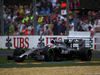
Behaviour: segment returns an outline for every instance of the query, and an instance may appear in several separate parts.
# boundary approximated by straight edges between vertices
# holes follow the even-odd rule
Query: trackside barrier
[[[94,36],[93,39],[93,49],[99,51],[100,51],[100,36]]]
[[[51,43],[49,42],[53,39],[51,38],[57,38],[55,39],[64,41],[64,39],[81,39],[86,40],[86,45],[85,43],[86,46],[94,49],[92,45],[95,45],[93,43],[95,42],[92,42],[92,39],[90,35],[90,32],[76,32],[70,31],[69,34],[69,36],[63,35],[65,36],[58,35],[60,36],[54,36],[56,35],[51,36],[47,35],[49,36],[46,35],[41,37],[42,36],[37,35],[31,36],[33,35],[25,36],[0,36],[0,48],[5,49],[9,48],[14,49],[19,47],[24,48],[31,48],[36,47],[40,45],[44,46],[48,44],[49,43]]]

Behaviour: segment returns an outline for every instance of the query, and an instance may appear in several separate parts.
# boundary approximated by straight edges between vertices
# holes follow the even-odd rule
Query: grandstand
[[[89,24],[92,26],[91,22],[94,22],[95,25],[96,23],[100,17],[99,12],[99,0],[95,1],[96,0],[89,1],[91,0],[76,0],[76,9],[75,7],[74,0],[70,0],[69,3],[69,9],[70,9],[69,13],[69,17],[65,16],[68,14],[61,15],[64,13],[66,13],[66,7],[61,7],[62,2],[63,3],[66,3],[67,0],[61,1],[62,0],[58,0],[56,3],[56,0],[47,1],[41,0],[36,0],[36,11],[37,20],[36,23],[35,22],[33,18],[35,15],[33,13],[34,11],[32,1],[35,1],[35,0],[29,0],[28,2],[23,0],[19,0],[10,2],[9,0],[4,0],[4,7],[3,5],[4,11],[4,19],[5,23],[7,19],[9,22],[10,23],[6,24],[4,24],[5,31],[4,34],[7,35],[26,35],[27,32],[27,35],[34,35],[32,34],[41,35],[39,34],[46,35],[67,35],[66,30],[68,30],[63,28],[67,28],[67,18],[69,18],[69,30],[74,30],[75,28],[75,31],[89,31],[88,28],[89,27],[83,26],[87,24],[87,21],[89,21]],[[14,27],[14,30],[10,30],[12,31],[12,34],[9,33],[9,31],[6,31],[6,28],[11,24],[11,22]],[[76,12],[76,16],[73,15],[75,15],[75,11],[74,9],[78,10]],[[20,25],[20,23],[22,20],[23,25]],[[96,29],[95,31],[99,30],[99,28],[94,28]],[[48,25],[48,29],[46,29],[46,25]],[[96,5],[94,6],[93,7],[93,2]],[[46,30],[49,33],[45,33]],[[23,30],[24,32],[19,32]],[[9,28],[7,28],[7,30],[9,30]],[[42,23],[43,25],[43,26],[41,25]],[[62,10],[64,9],[65,11]],[[55,18],[55,23],[54,21]],[[75,20],[76,18],[76,22]],[[35,24],[34,26],[34,22]],[[5,25],[9,25],[7,26]],[[56,31],[55,29],[56,27]],[[93,11],[90,11],[91,10]],[[19,25],[16,25],[17,24]]]

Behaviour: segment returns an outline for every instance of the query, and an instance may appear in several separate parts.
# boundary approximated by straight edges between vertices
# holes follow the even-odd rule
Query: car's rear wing
[[[64,43],[68,46],[72,48],[75,48],[80,49],[86,47],[90,49],[92,48],[92,43],[91,45],[92,41],[91,38],[87,38],[83,39],[79,38],[75,39],[77,38],[71,38],[69,39],[64,39]]]

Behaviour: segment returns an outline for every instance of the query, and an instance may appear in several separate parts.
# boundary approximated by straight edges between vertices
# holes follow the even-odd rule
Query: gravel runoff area
[[[40,67],[26,68],[0,68],[0,75],[100,75],[100,66],[69,66],[67,67]]]

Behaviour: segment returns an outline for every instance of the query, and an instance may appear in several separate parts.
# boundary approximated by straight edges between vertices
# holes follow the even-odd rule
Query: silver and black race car
[[[85,41],[81,39],[72,39],[74,40],[65,39],[64,42],[60,40],[52,40],[51,43],[50,42],[47,46],[43,47],[34,48],[30,50],[25,52],[24,49],[20,48],[16,48],[14,51],[12,58],[14,60],[17,62],[22,62],[26,59],[32,59],[38,61],[38,60],[51,61],[66,60],[71,60],[78,59],[84,61],[90,61],[92,56],[92,50],[89,48],[85,47]],[[78,44],[78,47],[74,47],[73,44]]]

